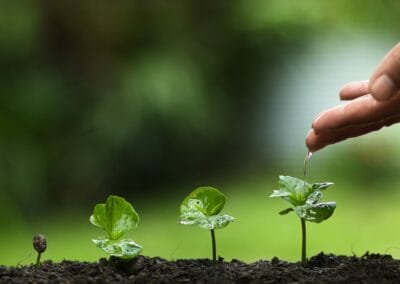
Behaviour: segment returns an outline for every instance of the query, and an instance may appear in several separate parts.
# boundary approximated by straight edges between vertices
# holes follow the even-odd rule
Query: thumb
[[[389,99],[400,91],[400,42],[394,47],[389,52],[381,62],[372,76],[369,82],[369,90],[372,95],[375,99],[380,101]]]

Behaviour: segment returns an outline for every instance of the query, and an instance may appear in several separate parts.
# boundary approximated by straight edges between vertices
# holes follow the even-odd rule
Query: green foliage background
[[[103,255],[89,241],[98,234],[87,221],[94,205],[112,194],[125,196],[137,209],[142,221],[132,237],[144,246],[144,254],[169,258],[188,257],[209,257],[208,235],[177,224],[179,202],[194,188],[204,185],[216,186],[228,196],[226,211],[237,217],[237,221],[218,234],[219,251],[226,258],[240,258],[248,261],[276,256],[296,261],[299,254],[299,224],[294,216],[280,216],[276,213],[285,205],[266,196],[276,187],[278,173],[301,177],[305,134],[318,111],[337,103],[337,90],[347,81],[367,78],[384,53],[397,42],[400,34],[400,1],[256,0],[222,1],[23,1],[0,1],[0,228],[0,263],[10,265],[33,262],[31,239],[37,231],[48,236],[48,249],[43,258],[94,260]],[[397,203],[400,163],[397,153],[400,133],[394,128],[323,150],[312,159],[309,182],[332,181],[336,184],[326,198],[337,201],[335,216],[323,224],[310,226],[309,255],[323,250],[336,253],[361,254],[366,250],[399,254],[398,230],[396,224],[400,210]],[[311,62],[310,58],[316,54],[332,63]],[[355,62],[365,62],[366,68],[357,69]],[[348,54],[347,60],[338,61],[342,53]]]

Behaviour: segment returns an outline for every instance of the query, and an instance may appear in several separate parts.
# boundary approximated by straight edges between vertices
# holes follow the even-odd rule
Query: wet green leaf
[[[306,201],[306,204],[310,204],[310,205],[318,203],[322,199],[323,195],[322,192],[318,191],[315,191],[309,195]]]
[[[105,204],[97,204],[94,209],[93,213],[90,217],[90,222],[94,225],[100,227],[106,231],[108,237],[106,238],[93,239],[94,243],[105,252],[110,255],[122,258],[132,258],[138,255],[142,251],[142,247],[130,239],[121,239],[125,232],[129,230],[137,227],[140,218],[130,203],[121,197],[115,196],[109,196]]]
[[[279,176],[279,189],[274,190],[270,197],[280,197],[290,203],[294,207],[283,210],[278,214],[285,215],[294,210],[298,216],[304,220],[318,223],[329,218],[333,213],[336,207],[336,202],[321,202],[323,196],[322,191],[334,184],[330,182],[318,183],[310,184],[302,180],[288,176]]]
[[[270,197],[280,197],[289,202],[294,206],[297,206],[303,204],[307,198],[306,193],[310,191],[311,187],[308,183],[296,178],[288,176],[279,176],[279,189],[273,191]]]
[[[128,259],[134,258],[142,252],[142,247],[134,242],[133,240],[127,239],[118,240],[100,239],[93,239],[93,241],[97,246],[98,247],[108,254],[112,256]]]
[[[312,186],[313,191],[318,190],[323,190],[331,186],[332,185],[334,185],[334,183],[330,182],[325,182],[323,183],[313,183]]]
[[[209,216],[207,217],[205,216],[198,218],[187,220],[189,219],[182,219],[180,220],[180,224],[187,225],[196,225],[202,228],[207,229],[220,229],[225,227],[235,220],[235,218],[229,215],[224,214],[226,215],[221,215]]]
[[[221,192],[214,188],[210,187],[200,187],[188,195],[183,201],[180,207],[180,218],[179,223],[186,225],[195,225],[207,229],[219,229],[225,227],[235,219],[234,217],[227,215],[218,215],[224,207],[226,201],[226,197]]]
[[[270,197],[283,197],[290,196],[290,193],[289,192],[278,189],[276,190],[274,190],[272,194],[271,193]]]
[[[295,211],[299,217],[307,221],[318,223],[319,223],[331,217],[336,207],[336,203],[334,202],[324,202],[322,203],[312,204],[308,204],[303,206],[299,206],[295,207]]]
[[[93,225],[98,226],[104,229],[107,233],[110,240],[116,240],[123,236],[126,231],[133,229],[137,227],[140,218],[130,203],[125,200],[124,198],[116,196],[109,196],[105,204],[97,204],[94,209],[92,216],[90,217],[90,221]]]

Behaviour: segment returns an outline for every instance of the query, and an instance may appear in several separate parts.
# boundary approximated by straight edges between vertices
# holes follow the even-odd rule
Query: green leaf
[[[334,202],[322,202],[324,203],[311,204],[307,204],[303,206],[298,206],[294,208],[295,211],[299,217],[307,221],[318,223],[319,223],[331,217],[336,207],[336,203]]]
[[[290,193],[289,192],[278,189],[277,189],[275,190],[274,190],[272,194],[268,197],[283,197],[290,196]]]
[[[288,176],[279,176],[279,189],[273,191],[270,197],[280,197],[292,204],[293,208],[288,208],[280,212],[281,215],[285,215],[294,210],[299,217],[307,221],[319,223],[331,217],[336,207],[336,202],[321,202],[323,196],[322,191],[334,184],[330,182],[318,183],[310,184],[302,180]]]
[[[218,214],[222,210],[224,206],[226,201],[226,197],[221,192],[214,188],[210,187],[200,187],[195,190],[187,196],[184,200],[181,205],[181,212],[188,212],[188,211],[192,212],[197,211],[202,213],[207,216],[212,216]]]
[[[214,188],[210,187],[200,187],[188,195],[183,201],[180,207],[180,218],[179,223],[185,225],[195,225],[207,229],[220,229],[225,227],[236,219],[228,215],[218,215],[224,207],[227,198],[221,192]]]
[[[185,225],[195,225],[205,229],[220,229],[225,227],[235,220],[235,218],[229,215],[224,214],[226,215],[217,215],[193,219],[190,220],[186,219],[181,219],[178,223]]]
[[[319,190],[323,190],[331,186],[332,185],[334,185],[334,183],[330,182],[325,182],[323,183],[313,183],[312,186],[312,191]]]
[[[90,221],[93,225],[98,226],[104,229],[107,233],[110,240],[116,240],[122,237],[125,232],[129,230],[133,229],[137,227],[140,218],[130,203],[125,200],[124,198],[116,196],[109,196],[105,204],[97,204],[94,209],[93,215],[90,217]]]
[[[315,191],[309,195],[306,201],[306,204],[308,204],[312,205],[320,202],[323,196],[322,192],[320,191]]]
[[[130,259],[135,257],[138,255],[142,252],[142,247],[134,242],[133,240],[127,239],[118,240],[100,239],[93,239],[93,241],[96,245],[98,247],[108,254],[112,256],[121,257],[119,258]]]
[[[290,203],[294,206],[298,206],[305,205],[308,201],[311,195],[317,191],[321,191],[334,184],[330,182],[316,183],[310,184],[300,179],[294,177],[288,176],[284,176],[280,175],[279,178],[279,189],[274,190],[270,197],[280,197]],[[319,194],[317,196],[313,196],[312,199],[315,199]]]
[[[294,210],[293,208],[288,208],[279,212],[280,215],[285,215],[291,212],[291,211],[295,211]]]
[[[279,176],[279,189],[273,191],[270,197],[280,197],[292,204],[294,206],[303,205],[307,198],[307,194],[311,189],[311,185],[304,181],[293,177],[287,176]]]

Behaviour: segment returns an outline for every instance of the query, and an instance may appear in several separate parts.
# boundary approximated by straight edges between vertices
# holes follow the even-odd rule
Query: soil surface
[[[259,261],[249,264],[236,260],[229,262],[220,261],[215,263],[208,259],[168,261],[161,258],[152,258],[140,256],[133,260],[120,260],[113,257],[109,260],[103,259],[96,263],[65,261],[58,263],[47,261],[42,264],[41,268],[37,269],[33,266],[13,267],[0,266],[0,283],[400,283],[400,260],[395,260],[389,255],[366,254],[361,257],[338,256],[321,253],[309,259],[308,264],[291,263],[274,258],[270,261]]]

